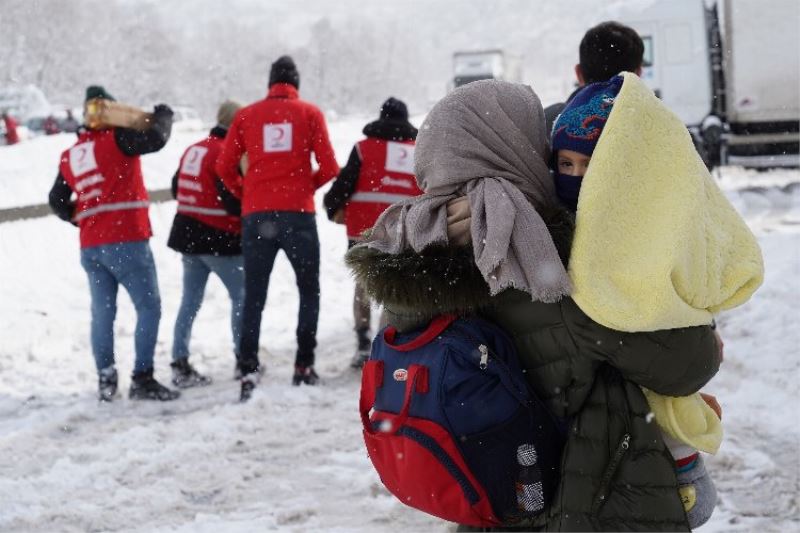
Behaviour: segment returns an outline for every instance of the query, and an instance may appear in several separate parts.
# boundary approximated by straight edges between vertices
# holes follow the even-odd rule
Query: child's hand
[[[715,396],[701,392],[700,395],[707,404],[717,415],[721,421],[722,415],[722,409]]]
[[[714,333],[715,337],[717,341],[719,349],[719,358],[721,364],[724,360],[724,343],[719,333],[715,328]]]

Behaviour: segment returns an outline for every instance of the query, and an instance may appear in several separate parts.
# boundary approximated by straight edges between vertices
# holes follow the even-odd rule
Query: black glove
[[[164,104],[159,104],[154,107],[153,115],[155,115],[172,117],[174,113],[168,105]]]

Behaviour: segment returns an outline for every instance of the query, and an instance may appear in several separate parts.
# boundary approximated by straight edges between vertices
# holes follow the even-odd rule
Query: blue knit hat
[[[616,76],[607,81],[595,83],[586,86],[571,99],[554,123],[552,132],[551,143],[553,152],[564,149],[591,156],[612,109],[615,100],[621,88],[624,78],[620,76]]]

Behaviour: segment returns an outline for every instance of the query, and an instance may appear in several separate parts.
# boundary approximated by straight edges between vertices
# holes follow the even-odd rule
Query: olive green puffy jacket
[[[718,348],[711,327],[696,327],[645,333],[625,333],[611,330],[592,321],[568,297],[557,303],[532,302],[527,294],[510,289],[493,298],[474,263],[471,249],[435,246],[421,253],[385,254],[375,250],[356,247],[347,254],[347,263],[372,297],[385,306],[390,324],[402,330],[417,327],[439,313],[478,313],[500,325],[512,336],[528,380],[537,394],[548,403],[555,414],[571,419],[568,440],[562,458],[562,477],[556,500],[545,517],[525,527],[559,531],[689,531],[688,523],[678,493],[673,463],[639,386],[644,386],[664,395],[680,396],[698,391],[718,370]],[[556,243],[564,258],[569,243]]]

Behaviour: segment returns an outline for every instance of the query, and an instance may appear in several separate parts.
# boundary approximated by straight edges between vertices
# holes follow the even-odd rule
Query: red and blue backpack
[[[364,437],[369,457],[387,489],[405,504],[443,519],[471,526],[496,526],[534,517],[548,508],[557,487],[564,434],[562,426],[529,388],[511,340],[499,327],[477,317],[461,318],[443,314],[433,320],[424,330],[400,334],[391,326],[380,332],[373,343],[371,355],[363,368],[360,407]]]

